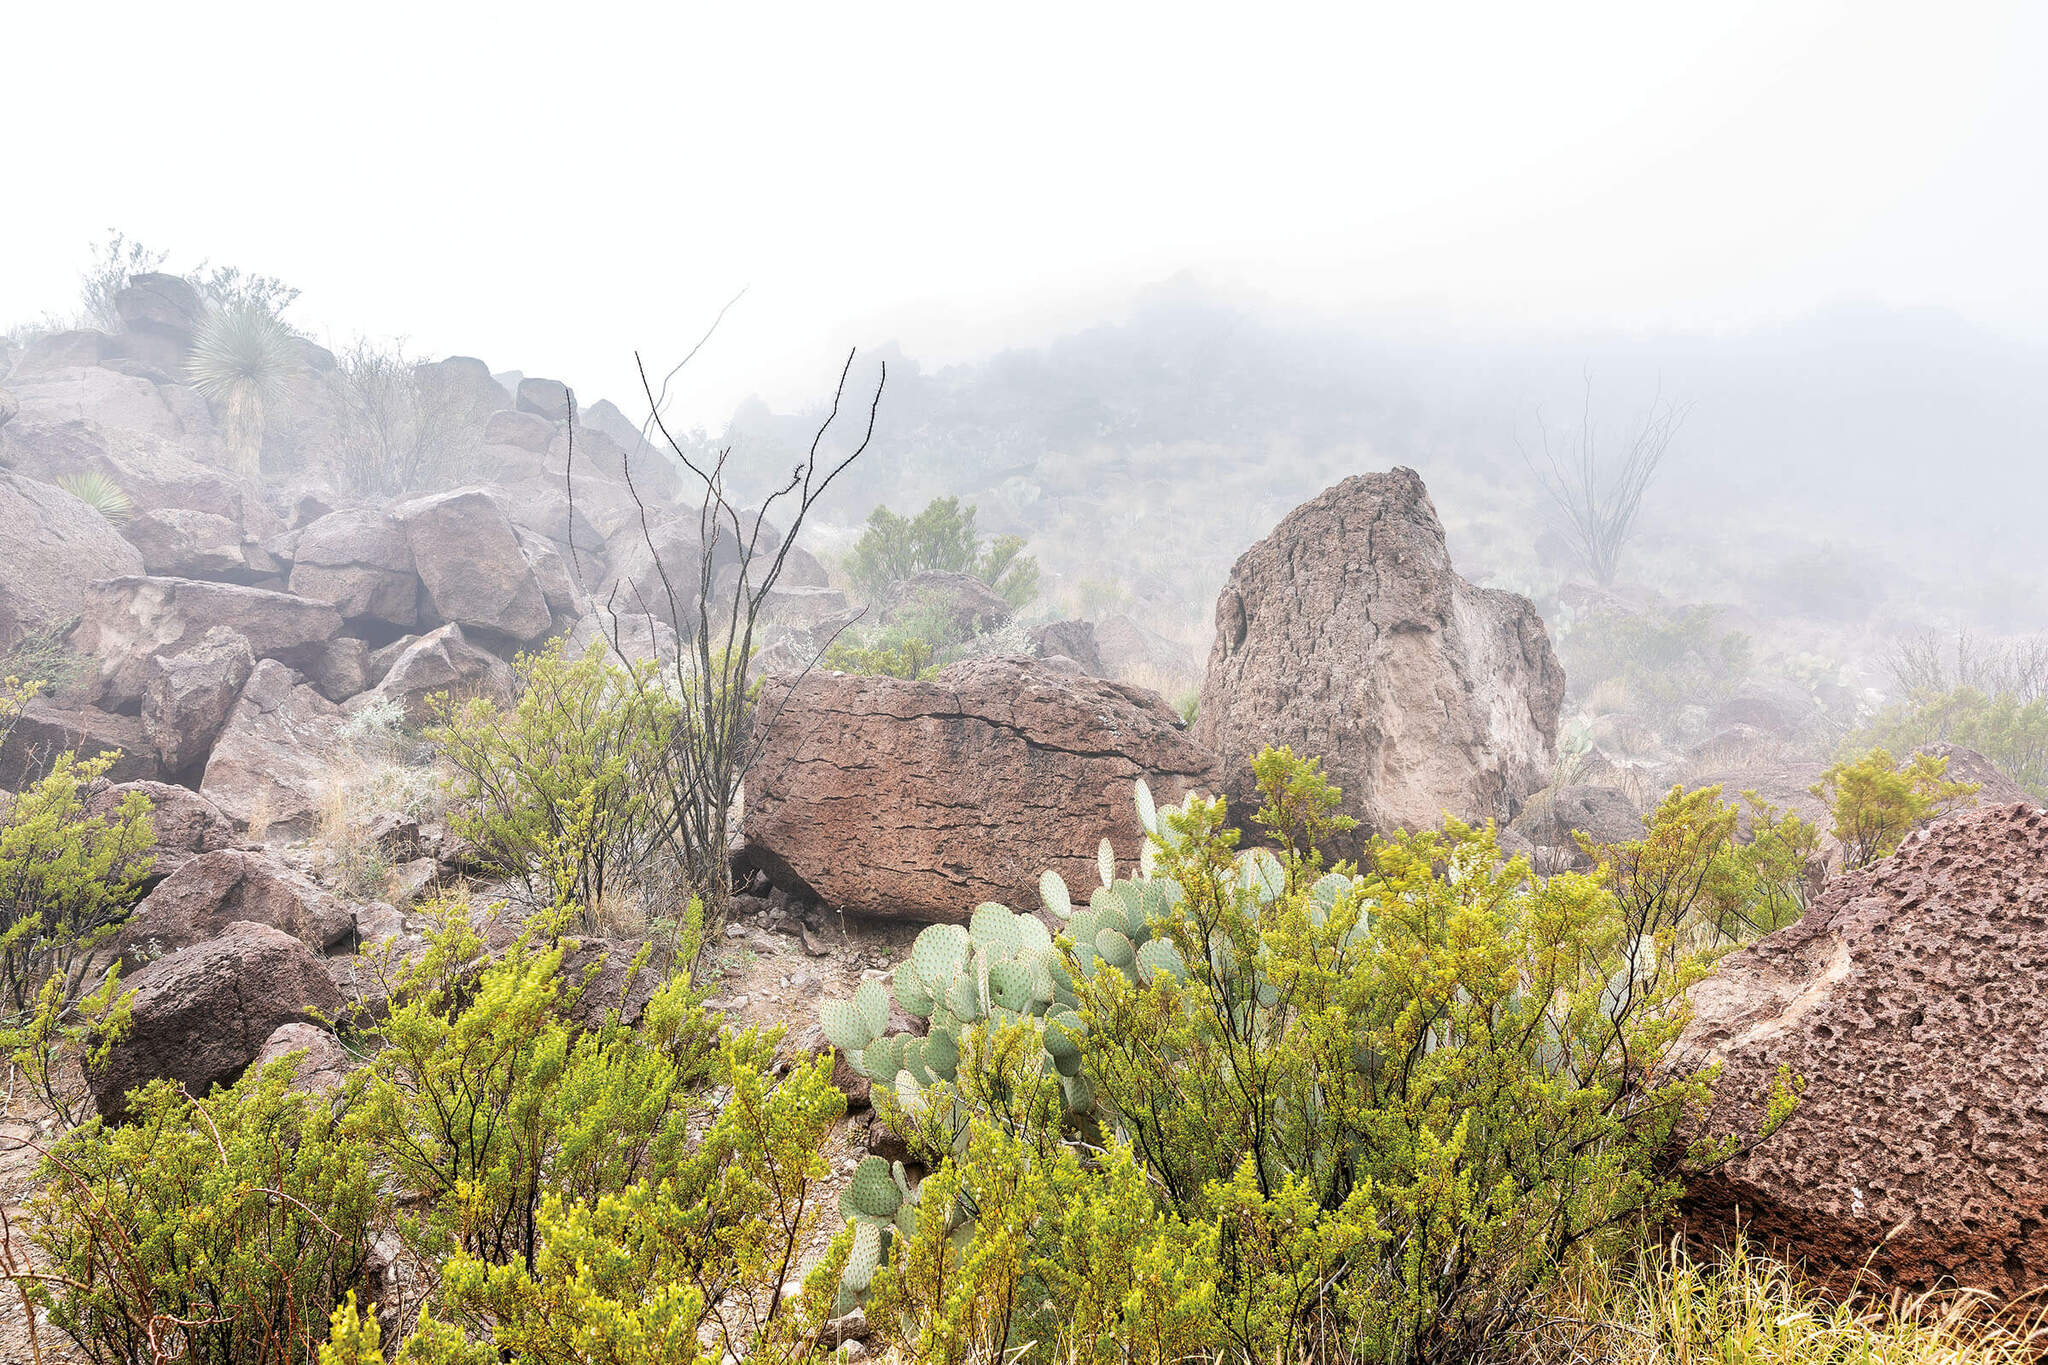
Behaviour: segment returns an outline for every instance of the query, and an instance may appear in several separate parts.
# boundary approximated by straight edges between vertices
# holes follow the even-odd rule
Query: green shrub
[[[607,657],[605,644],[594,641],[579,658],[565,658],[558,639],[537,653],[518,658],[519,699],[507,708],[480,697],[457,704],[437,695],[429,739],[455,772],[450,828],[475,846],[486,863],[502,875],[521,878],[540,904],[568,898],[579,907],[586,928],[594,928],[601,909],[629,890],[657,843],[661,809],[652,757],[670,742],[678,718],[678,706],[654,680],[652,663],[631,670]]]
[[[1617,681],[1635,703],[1656,711],[1724,698],[1746,679],[1752,667],[1752,645],[1746,634],[1718,630],[1715,607],[1697,605],[1641,614],[1616,609],[1596,610],[1560,633],[1557,648],[1576,696],[1584,696],[1604,682]]]
[[[1947,758],[1923,753],[1900,765],[1886,749],[1873,749],[1861,758],[1837,763],[1825,771],[1810,792],[1828,801],[1833,817],[1833,833],[1842,846],[1845,867],[1856,870],[1894,853],[1905,836],[1929,820],[1967,801],[1980,789],[1976,784],[1946,779]]]
[[[1880,712],[1845,747],[1855,754],[1879,747],[1894,753],[1907,753],[1931,743],[1947,742],[1979,751],[2038,801],[2048,801],[2048,698],[2027,696],[2008,690],[1985,691],[1973,686],[1962,686],[1946,691],[1916,691],[1911,697]]]
[[[327,1103],[286,1090],[294,1065],[288,1060],[273,1064],[197,1102],[170,1081],[157,1080],[134,1094],[131,1122],[114,1128],[93,1120],[54,1144],[41,1166],[45,1188],[30,1202],[44,1278],[26,1281],[35,1303],[95,1361],[107,1365],[148,1365],[170,1359],[208,1365],[296,1365],[312,1357],[335,1307],[360,1276],[368,1250],[368,1225],[378,1201],[366,1149],[339,1132]]]
[[[1044,903],[1067,930],[1050,946],[1035,921],[984,905],[969,926],[928,929],[894,977],[896,1004],[933,1021],[926,1039],[883,1038],[888,1000],[876,984],[823,1011],[827,1035],[878,1082],[878,1095],[940,1164],[932,1184],[850,1214],[899,1220],[857,1238],[843,1291],[857,1299],[864,1270],[921,1359],[1024,1347],[1030,1318],[1001,1305],[1065,1304],[1042,1267],[1055,1222],[1014,1213],[1017,1152],[1052,1172],[1070,1143],[1127,1144],[1157,1202],[1155,1232],[1186,1256],[1213,1245],[1213,1261],[1184,1270],[1195,1293],[1213,1280],[1213,1310],[1191,1326],[1203,1349],[1245,1358],[1463,1359],[1519,1317],[1571,1259],[1612,1244],[1663,1210],[1683,1175],[1732,1155],[1732,1141],[1677,1141],[1680,1121],[1707,1099],[1707,1078],[1661,1066],[1685,1019],[1684,992],[1709,970],[1710,955],[1669,898],[1615,895],[1601,875],[1532,878],[1523,861],[1501,862],[1490,833],[1460,826],[1372,845],[1365,867],[1324,870],[1318,848],[1341,827],[1335,793],[1314,764],[1275,750],[1254,763],[1263,801],[1257,820],[1277,850],[1241,850],[1220,801],[1157,810],[1141,786],[1138,812],[1151,837],[1135,876],[1119,880],[1105,850],[1102,887],[1078,910],[1059,877],[1044,879]],[[1767,1132],[1790,1110],[1787,1080],[1771,1097]],[[1188,1340],[1156,1323],[1147,1329],[1186,1353]],[[989,1206],[1013,1213],[983,1232]]]
[[[119,524],[131,519],[134,512],[133,502],[114,480],[102,473],[90,471],[58,478],[58,486],[94,510],[110,523]]]
[[[1818,859],[1819,835],[1810,822],[1761,800],[1754,792],[1744,793],[1743,808],[1722,801],[1719,786],[1687,791],[1674,785],[1648,819],[1643,838],[1604,847],[1578,835],[1580,847],[1597,861],[1608,886],[1630,923],[1668,926],[1690,948],[1709,952],[1741,944],[1793,922],[1803,913]],[[1745,813],[1750,827],[1740,830]]]
[[[1023,554],[1024,538],[1006,534],[984,544],[976,533],[974,505],[962,506],[956,497],[935,498],[914,517],[906,518],[881,505],[871,511],[864,531],[848,558],[845,567],[856,588],[871,598],[894,582],[925,572],[972,573],[1014,605],[1021,607],[1037,596],[1041,571],[1035,559]]]

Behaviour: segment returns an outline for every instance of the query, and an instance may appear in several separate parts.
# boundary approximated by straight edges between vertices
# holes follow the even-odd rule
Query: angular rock
[[[1032,635],[1034,653],[1042,659],[1057,656],[1069,659],[1089,676],[1105,676],[1105,669],[1098,647],[1094,624],[1087,621],[1070,619],[1050,622],[1037,628]]]
[[[889,584],[876,603],[880,625],[901,625],[928,616],[937,618],[950,639],[960,639],[1005,625],[1014,613],[1009,603],[978,579],[969,574],[926,572]]]
[[[224,727],[257,662],[247,638],[226,627],[213,627],[199,643],[178,652],[153,654],[146,663],[142,718],[144,732],[169,773],[179,774],[205,759]]]
[[[340,629],[341,617],[332,605],[259,588],[178,578],[122,577],[92,584],[87,591],[83,617],[72,637],[72,647],[100,662],[94,697],[101,706],[120,707],[140,702],[146,686],[150,658],[159,653],[178,653],[201,641],[210,629],[224,626],[243,636],[259,658],[301,662],[308,648],[332,638]]]
[[[377,685],[358,700],[358,706],[385,699],[401,708],[407,725],[419,725],[431,720],[429,697],[445,692],[457,701],[480,695],[502,705],[512,701],[515,681],[511,668],[504,661],[473,644],[460,625],[449,624],[415,640],[396,656]]]
[[[1319,758],[1360,828],[1339,852],[1353,853],[1367,834],[1435,828],[1447,813],[1469,822],[1511,818],[1525,796],[1543,786],[1555,762],[1557,720],[1566,682],[1540,618],[1526,597],[1472,586],[1453,571],[1436,511],[1419,477],[1409,468],[1346,479],[1288,515],[1270,536],[1240,557],[1218,601],[1216,636],[1200,695],[1195,737],[1225,758],[1232,808],[1251,810],[1250,758],[1268,745],[1290,744],[1296,753]]]
[[[1142,836],[1133,805],[1133,781],[1142,775],[1162,803],[1215,784],[1214,758],[1189,740],[1166,702],[1142,688],[1057,674],[1036,661],[1005,658],[956,663],[926,683],[871,676],[811,674],[792,690],[786,678],[768,679],[756,710],[763,748],[747,779],[744,856],[783,889],[845,910],[896,918],[964,921],[976,902],[993,899],[1027,911],[1037,905],[1040,873],[1055,868],[1077,889],[1092,884],[1097,843],[1106,836],[1125,859],[1136,857]]]
[[[306,680],[328,700],[338,703],[344,702],[369,689],[369,648],[366,642],[356,637],[340,636],[312,648],[304,658],[302,666]]]
[[[1094,622],[1094,638],[1101,674],[1121,680],[1155,682],[1165,688],[1196,680],[1196,664],[1188,648],[1144,626],[1126,614],[1115,614]]]
[[[0,537],[0,650],[12,645],[25,635],[64,626],[82,613],[89,581],[138,573],[143,569],[143,557],[97,512],[61,488],[13,473],[0,472],[0,527],[9,528]]]
[[[127,1092],[153,1079],[167,1076],[202,1097],[215,1085],[233,1082],[280,1026],[289,1023],[320,1023],[340,1016],[342,996],[310,950],[299,939],[263,924],[235,923],[219,937],[150,962],[125,980],[134,993],[131,1030],[112,1047],[103,1065],[88,1072],[88,1083],[100,1113],[112,1119],[125,1113]]]
[[[260,541],[276,529],[257,491],[228,474],[191,458],[192,438],[178,435],[162,436],[101,421],[32,410],[26,404],[36,393],[23,391],[24,409],[17,420],[0,429],[0,464],[49,484],[70,473],[97,473],[113,481],[139,511],[184,507],[223,516],[240,524],[246,537]],[[178,421],[166,411],[161,425],[170,426]]]
[[[405,530],[419,578],[436,615],[443,621],[488,630],[518,641],[533,641],[548,633],[553,623],[545,595],[523,553],[515,529],[500,507],[482,489],[464,488],[411,501],[393,511]]]
[[[150,888],[161,883],[196,856],[230,847],[235,840],[232,824],[213,804],[189,788],[153,781],[107,782],[103,780],[89,794],[84,805],[88,815],[109,815],[118,808],[130,793],[140,794],[150,802],[154,843],[151,850],[153,861],[146,883]]]
[[[186,277],[151,271],[130,276],[126,285],[115,293],[113,304],[124,326],[131,330],[189,342],[204,313],[204,307],[197,291]]]
[[[506,445],[537,455],[545,455],[555,437],[555,427],[553,422],[532,412],[522,411],[500,411],[492,414],[484,426],[484,440],[487,445]]]
[[[281,1025],[270,1035],[252,1062],[253,1066],[262,1067],[297,1053],[296,1069],[290,1088],[307,1094],[324,1095],[338,1091],[355,1065],[330,1029],[306,1022],[294,1022]]]
[[[1821,1285],[1841,1291],[1878,1284],[1913,1292],[1953,1283],[2010,1297],[2048,1287],[2043,1191],[2048,1188],[2048,864],[2048,814],[2023,803],[1961,813],[1915,836],[1890,859],[1831,881],[1801,921],[1730,956],[1692,994],[1694,1016],[1676,1048],[1686,1062],[1724,1064],[1705,1131],[1754,1136],[1769,1083],[1781,1066],[1805,1079],[1801,1102],[1780,1130],[1687,1190],[1680,1211],[1693,1235],[1719,1240],[1740,1225],[1751,1239],[1781,1244]]]
[[[76,751],[89,758],[111,750],[119,754],[105,776],[114,783],[155,779],[161,772],[158,758],[138,718],[86,707],[65,707],[40,696],[30,701],[0,740],[0,788],[12,790],[45,774],[60,753]]]
[[[334,756],[344,744],[345,713],[281,663],[265,658],[254,669],[208,759],[199,789],[241,830],[298,834],[310,832],[318,819],[331,782]]]
[[[368,619],[407,629],[418,623],[420,587],[411,547],[403,527],[390,515],[374,507],[333,511],[301,529],[293,546],[290,589],[295,595],[334,603],[343,617],[352,620]]]
[[[629,1026],[637,1025],[649,1001],[662,984],[659,973],[647,965],[634,970],[634,960],[645,945],[638,941],[588,938],[570,943],[562,959],[559,975],[564,989],[580,987],[581,993],[568,1011],[568,1018],[579,1027],[591,1028],[612,1017]]]
[[[180,508],[161,508],[138,513],[123,525],[120,533],[141,552],[144,571],[149,575],[245,582],[276,573],[280,566],[262,547],[244,541],[240,524],[221,515]]]
[[[569,414],[569,390],[562,381],[539,378],[523,378],[519,382],[516,394],[516,407],[519,412],[537,415],[552,423],[567,421]]]
[[[263,924],[290,934],[322,954],[348,945],[355,935],[355,914],[345,902],[263,853],[230,848],[194,856],[146,896],[120,931],[118,941],[123,960],[132,966],[216,937],[237,921]]]

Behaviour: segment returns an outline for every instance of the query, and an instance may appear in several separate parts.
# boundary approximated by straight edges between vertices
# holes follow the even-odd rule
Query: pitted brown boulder
[[[292,934],[318,953],[334,950],[348,943],[355,934],[355,912],[339,898],[260,852],[229,848],[193,857],[143,899],[119,935],[122,957],[131,966],[218,936],[237,920],[263,924]]]
[[[355,712],[377,701],[387,701],[399,707],[408,725],[421,725],[432,719],[428,698],[443,693],[455,701],[481,696],[503,706],[513,700],[516,678],[509,664],[473,644],[460,625],[450,624],[411,641],[391,662],[376,687],[356,698],[350,709]]]
[[[1289,744],[1295,752],[1320,758],[1364,835],[1436,827],[1447,813],[1467,821],[1511,818],[1522,799],[1544,785],[1555,762],[1557,718],[1566,683],[1541,619],[1526,597],[1473,586],[1455,573],[1433,503],[1414,470],[1348,478],[1290,513],[1271,535],[1240,557],[1217,604],[1217,632],[1201,691],[1194,737],[1224,758],[1233,808],[1252,809],[1249,759],[1267,746]]]
[[[533,641],[547,634],[553,624],[543,590],[524,554],[513,524],[496,502],[480,488],[464,488],[416,499],[396,507],[393,514],[404,528],[420,581],[436,616],[442,621],[492,631],[518,641]]]
[[[788,677],[767,680],[756,712],[765,730],[762,753],[747,778],[746,854],[782,888],[848,911],[918,920],[965,920],[975,903],[993,899],[1027,911],[1036,905],[1042,871],[1055,868],[1076,888],[1091,885],[1098,842],[1106,836],[1124,860],[1136,858],[1142,838],[1132,799],[1134,779],[1144,777],[1161,801],[1176,801],[1191,789],[1214,790],[1214,758],[1189,740],[1171,707],[1147,689],[1058,673],[1037,660],[1003,658],[953,664],[928,682],[814,672],[792,688]]]
[[[1953,1283],[2006,1296],[2048,1288],[2048,873],[2048,812],[2011,803],[1956,815],[1914,836],[1891,859],[1833,881],[1800,921],[1731,956],[1693,992],[1694,1019],[1676,1046],[1681,1058],[1724,1063],[1707,1132],[1754,1135],[1772,1076],[1783,1066],[1806,1082],[1799,1106],[1779,1131],[1687,1191],[1681,1209],[1693,1234],[1719,1240],[1740,1227],[1802,1259],[1810,1274],[1839,1289],[1870,1280],[1913,1291]]]

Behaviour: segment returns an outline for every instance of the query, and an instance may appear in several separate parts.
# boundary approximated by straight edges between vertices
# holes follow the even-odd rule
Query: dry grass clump
[[[1527,1365],[1895,1365],[2036,1365],[2048,1356],[2048,1317],[2040,1306],[2004,1307],[1972,1292],[1828,1300],[1802,1284],[1788,1267],[1740,1244],[1707,1259],[1696,1258],[1675,1242],[1648,1249],[1634,1266],[1592,1265],[1574,1277],[1516,1352]]]
[[[345,746],[336,754],[312,845],[325,860],[338,889],[348,896],[370,898],[382,895],[387,871],[383,855],[369,836],[371,817],[383,812],[398,812],[424,822],[441,814],[443,776],[401,728],[402,720],[395,706],[370,706],[352,717],[344,733]]]

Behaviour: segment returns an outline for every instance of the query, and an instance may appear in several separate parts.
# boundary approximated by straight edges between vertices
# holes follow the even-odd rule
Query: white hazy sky
[[[402,335],[421,353],[467,353],[629,403],[632,350],[674,359],[740,286],[750,291],[696,370],[687,415],[714,422],[748,391],[791,402],[824,388],[844,346],[898,339],[916,356],[951,359],[1116,312],[1134,287],[1186,269],[1285,304],[1442,310],[1500,325],[1736,326],[1844,298],[1942,306],[2029,336],[2048,335],[2048,5],[1971,3],[1138,5],[482,4],[136,4],[0,0],[7,138],[0,159],[0,322],[71,308],[87,245],[115,226],[190,263],[202,256],[282,276],[304,290],[293,318],[322,339]]]

